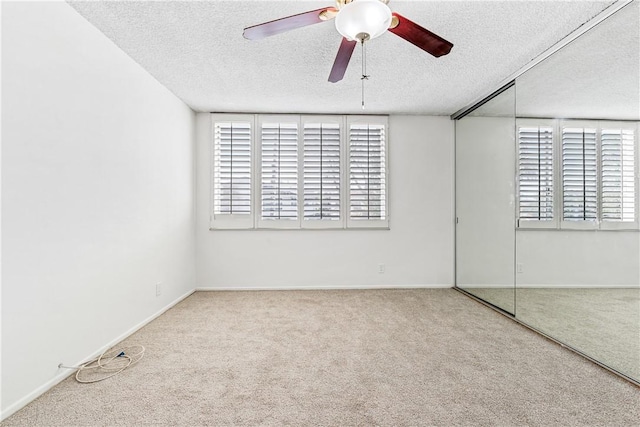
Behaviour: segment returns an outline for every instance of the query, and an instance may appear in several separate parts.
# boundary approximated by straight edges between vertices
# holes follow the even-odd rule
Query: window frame
[[[388,116],[357,115],[359,116],[347,116],[344,131],[345,139],[344,150],[346,151],[345,160],[345,169],[346,201],[344,209],[347,224],[347,228],[389,229],[390,225],[389,196],[390,183],[389,182],[389,125]],[[385,185],[385,196],[384,200],[385,206],[385,219],[375,220],[368,219],[364,220],[351,218],[350,210],[351,202],[350,196],[351,194],[350,164],[351,166],[350,145],[350,128],[352,124],[367,124],[380,125],[384,126],[385,134],[384,145],[385,151],[384,155],[385,169],[384,173]]]
[[[347,229],[345,219],[346,194],[345,187],[345,171],[346,167],[344,146],[346,141],[345,126],[345,117],[337,115],[301,115],[301,135],[300,144],[302,144],[301,157],[301,177],[300,186],[301,202],[300,206],[301,210],[301,229]],[[339,164],[340,192],[339,201],[340,205],[339,214],[339,220],[312,220],[304,218],[304,126],[309,123],[316,123],[318,122],[322,124],[326,123],[337,124],[339,127],[339,138],[340,142],[339,153]]]
[[[517,158],[515,163],[516,181],[516,203],[517,229],[522,230],[589,230],[612,231],[640,231],[640,121],[625,121],[577,119],[519,118],[516,122],[516,155],[519,155],[519,127],[553,127],[554,182],[553,221],[547,221],[519,218],[520,195],[519,182],[519,166]],[[563,129],[572,127],[579,128],[596,128],[596,184],[597,213],[595,221],[570,221],[564,220],[564,198],[562,152],[562,139]],[[634,222],[602,220],[602,129],[619,129],[631,130],[634,132],[634,175],[635,217]]]
[[[598,121],[582,120],[559,120],[558,127],[558,162],[559,166],[557,174],[560,182],[559,205],[561,208],[559,214],[560,228],[570,230],[595,230],[599,229],[600,215],[600,154],[600,129],[598,125]],[[595,162],[596,166],[595,174],[596,178],[596,218],[593,220],[586,220],[572,221],[564,219],[564,190],[562,148],[563,139],[562,138],[564,128],[595,128],[595,146],[596,158]]]
[[[209,143],[210,175],[209,183],[211,187],[209,192],[210,202],[209,211],[210,225],[210,229],[253,229],[255,226],[254,222],[255,214],[255,178],[254,174],[255,168],[255,119],[254,115],[246,114],[211,114],[210,130],[211,134]],[[250,202],[250,209],[249,214],[215,214],[215,196],[216,174],[215,168],[216,156],[215,132],[217,123],[249,123],[250,129],[250,163],[251,167],[250,186],[251,191]]]
[[[389,229],[389,173],[389,123],[388,115],[329,115],[291,114],[256,114],[210,113],[208,151],[209,149],[209,230],[306,230]],[[298,193],[297,220],[262,219],[262,126],[266,123],[293,123],[298,124],[297,152],[298,164]],[[304,220],[304,126],[308,123],[328,123],[337,124],[339,129],[339,154],[340,200],[339,220]],[[385,149],[385,220],[350,220],[350,157],[349,126],[353,124],[362,124],[383,125],[385,129],[384,145]],[[248,123],[250,128],[251,185],[250,214],[215,214],[216,162],[216,148],[215,137],[216,123]]]
[[[598,165],[599,171],[598,203],[599,209],[598,213],[600,230],[638,230],[640,226],[639,215],[640,208],[639,204],[640,200],[639,194],[640,190],[639,186],[640,182],[639,166],[638,164],[640,147],[638,133],[640,129],[640,124],[637,122],[611,121],[598,121],[598,132],[600,136],[598,141],[599,147],[598,151],[599,155],[599,161]],[[614,221],[602,219],[602,186],[603,188],[601,165],[601,158],[602,154],[601,147],[602,141],[601,137],[603,129],[615,129],[632,130],[634,134],[634,193],[635,202],[634,207],[634,221]]]
[[[557,120],[553,119],[516,119],[516,155],[518,156],[515,167],[516,169],[516,192],[517,226],[518,229],[556,229],[559,227],[560,207],[561,205],[558,201],[558,196],[561,189],[558,178],[558,150],[559,146],[558,141],[559,137]],[[519,160],[520,145],[519,136],[521,127],[548,127],[552,128],[552,151],[553,157],[552,164],[553,170],[552,174],[553,180],[553,218],[550,220],[545,220],[525,218],[520,218],[520,181]]]
[[[300,228],[301,216],[301,193],[300,189],[301,177],[301,154],[300,150],[301,132],[301,124],[300,116],[292,115],[257,115],[256,126],[255,148],[256,156],[255,166],[252,171],[256,188],[254,192],[255,196],[255,206],[256,228],[263,229],[296,229]],[[262,216],[262,154],[262,131],[264,123],[295,123],[297,126],[297,217],[295,220],[283,219],[264,219]]]

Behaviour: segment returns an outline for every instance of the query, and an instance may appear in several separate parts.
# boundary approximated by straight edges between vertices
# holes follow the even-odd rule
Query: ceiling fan
[[[438,57],[448,54],[453,46],[450,42],[395,12],[392,13],[387,4],[390,0],[337,0],[337,7],[326,7],[282,18],[245,28],[243,34],[246,39],[257,40],[306,26],[334,19],[336,28],[343,37],[328,80],[334,83],[342,80],[357,42],[363,43],[381,35],[387,30],[406,40],[434,56]]]

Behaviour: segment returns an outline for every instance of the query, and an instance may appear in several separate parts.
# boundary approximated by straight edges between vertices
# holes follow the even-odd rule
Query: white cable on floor
[[[145,351],[145,347],[141,345],[134,345],[132,346],[109,350],[105,350],[100,356],[77,367],[71,367],[60,364],[57,367],[62,368],[75,369],[76,373],[75,377],[78,382],[83,383],[93,383],[105,380],[116,375],[141,360]],[[105,375],[95,378],[84,378],[82,373],[94,370],[97,372],[106,372]]]

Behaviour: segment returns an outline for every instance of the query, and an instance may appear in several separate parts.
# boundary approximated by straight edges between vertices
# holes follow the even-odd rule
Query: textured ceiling
[[[620,119],[631,120],[640,120],[640,1],[636,1],[621,10],[516,80],[517,104],[517,112],[518,116],[539,117]]]
[[[333,84],[326,81],[341,39],[332,22],[326,22],[257,41],[247,41],[242,36],[243,27],[330,5],[332,1],[277,1],[131,2],[115,1],[111,2],[70,2],[73,7],[162,83],[196,111],[239,112],[361,113],[360,51],[356,50],[343,81]],[[448,115],[495,88],[498,83],[607,7],[613,1],[390,1],[391,9],[455,43],[450,55],[436,59],[390,32],[368,43],[367,66],[370,79],[366,84],[367,112]]]
[[[516,79],[516,86],[475,110],[469,115],[476,116],[529,117],[595,119],[624,120],[640,120],[640,0],[629,4],[545,60]]]

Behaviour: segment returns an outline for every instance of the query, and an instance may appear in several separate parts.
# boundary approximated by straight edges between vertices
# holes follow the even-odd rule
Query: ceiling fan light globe
[[[363,33],[368,35],[369,39],[373,39],[384,33],[388,28],[391,22],[392,17],[390,9],[386,4],[379,0],[354,0],[342,7],[335,18],[335,23],[337,31],[343,36],[350,40],[360,40],[358,35]]]

